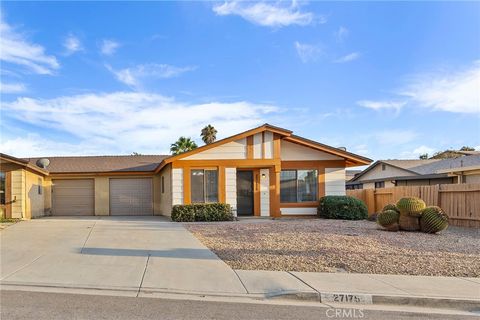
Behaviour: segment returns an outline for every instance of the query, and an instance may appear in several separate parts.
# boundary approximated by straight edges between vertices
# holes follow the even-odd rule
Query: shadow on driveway
[[[216,260],[219,258],[213,253],[207,249],[195,249],[183,248],[163,250],[130,249],[104,248],[94,248],[86,247],[77,249],[80,254],[93,255],[118,256],[143,256],[172,258],[191,259],[207,259]]]

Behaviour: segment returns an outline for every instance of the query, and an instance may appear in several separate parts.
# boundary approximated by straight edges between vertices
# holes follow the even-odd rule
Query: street
[[[0,316],[1,320],[26,319],[33,319],[37,320],[48,319],[129,319],[226,319],[230,320],[243,319],[372,319],[467,319],[466,315],[456,315],[425,314],[376,310],[342,309],[327,308],[323,305],[318,307],[311,306],[261,304],[180,300],[108,296],[75,294],[34,292],[18,291],[1,291],[0,301],[1,309]]]

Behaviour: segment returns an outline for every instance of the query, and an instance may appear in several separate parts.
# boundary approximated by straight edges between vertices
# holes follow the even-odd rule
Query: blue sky
[[[190,136],[200,142],[199,131],[205,124],[213,124],[218,130],[220,139],[266,122],[293,130],[296,134],[376,159],[401,158],[416,158],[419,154],[467,145],[480,148],[480,3],[414,2],[145,2],[47,2],[41,3],[1,2],[1,151],[17,156],[128,154],[135,152],[150,154],[168,153],[169,145],[181,135]]]

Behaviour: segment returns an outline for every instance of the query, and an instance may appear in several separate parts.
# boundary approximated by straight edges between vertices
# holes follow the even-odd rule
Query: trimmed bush
[[[207,203],[205,204],[200,204],[178,205],[173,206],[171,216],[171,220],[178,222],[208,221],[232,221],[234,217],[230,204],[218,203]]]
[[[318,208],[317,213],[320,218],[333,219],[356,220],[362,220],[368,218],[368,210],[365,204],[360,200],[353,197],[347,196],[325,196],[320,199]]]

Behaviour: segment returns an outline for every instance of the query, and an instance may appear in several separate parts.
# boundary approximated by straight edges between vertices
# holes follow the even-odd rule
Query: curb
[[[63,293],[77,293],[135,297],[140,293],[144,295],[153,294],[160,294],[175,295],[187,297],[201,297],[213,299],[233,299],[237,298],[257,301],[287,300],[299,302],[301,301],[322,303],[326,305],[357,307],[372,305],[384,305],[399,306],[422,307],[437,309],[450,309],[464,311],[480,311],[480,299],[463,299],[436,297],[416,296],[380,295],[372,294],[336,292],[316,292],[306,291],[280,292],[261,294],[241,294],[187,291],[147,288],[112,288],[76,287],[71,286],[10,283],[0,283],[0,290],[10,290],[52,292]],[[334,298],[339,296],[348,297],[343,301],[334,300]]]
[[[434,308],[443,309],[452,309],[466,311],[480,311],[480,299],[464,299],[440,297],[414,296],[383,295],[359,293],[331,292],[320,292],[316,293],[308,292],[296,292],[294,293],[281,293],[265,296],[266,299],[284,299],[293,300],[316,301],[324,304],[345,305],[354,305],[358,306],[367,305],[386,305],[409,306]],[[333,296],[344,296],[351,297],[353,300],[341,301],[334,301]]]

